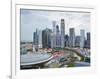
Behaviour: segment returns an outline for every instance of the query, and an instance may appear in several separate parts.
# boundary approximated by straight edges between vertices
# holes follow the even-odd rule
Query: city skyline
[[[59,30],[59,26],[57,25],[55,25],[55,30],[52,31],[51,29],[47,28],[43,30],[36,29],[35,33],[34,31],[33,34],[33,44],[36,48],[40,47],[38,48],[63,48],[67,46],[68,47],[73,47],[71,48],[75,47],[86,48],[90,48],[90,32],[86,32],[85,34],[85,30],[81,29],[80,31],[80,35],[75,35],[75,29],[74,28],[70,28],[69,31],[69,36],[68,34],[64,34],[64,31],[61,32],[61,30]],[[61,29],[63,30],[63,27],[62,26],[63,26],[61,22]]]
[[[81,13],[76,12],[78,13],[74,12],[67,12],[51,11],[47,11],[31,10],[27,10],[21,9],[20,13],[21,15],[21,41],[31,41],[31,43],[33,38],[32,37],[33,31],[34,33],[36,29],[40,29],[42,30],[46,28],[48,28],[52,30],[53,30],[53,21],[56,21],[56,23],[59,27],[61,23],[60,20],[63,19],[65,20],[65,34],[68,34],[69,36],[69,28],[75,28],[75,33],[76,35],[80,35],[80,30],[83,29],[84,29],[86,33],[85,32],[85,36],[87,32],[90,32],[90,13],[85,13],[81,12]]]

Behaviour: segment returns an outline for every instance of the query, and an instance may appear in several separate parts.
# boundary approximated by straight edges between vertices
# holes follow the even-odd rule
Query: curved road
[[[74,63],[76,67],[81,67],[90,66],[90,63],[84,62],[76,62]]]

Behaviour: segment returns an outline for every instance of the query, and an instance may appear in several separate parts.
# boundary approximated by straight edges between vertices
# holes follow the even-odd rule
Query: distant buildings
[[[58,24],[57,26],[55,21],[53,21],[53,30],[51,34],[51,48],[64,48],[65,46],[65,24],[64,19],[61,19],[61,23],[60,28],[59,30],[59,26]]]
[[[69,31],[69,45],[70,47],[74,47],[75,45],[75,29],[74,28],[70,28]]]
[[[65,35],[65,47],[68,47],[69,45],[69,36],[67,35]]]
[[[51,37],[52,35],[51,39],[52,38],[51,40],[52,42],[51,48],[57,47],[56,46],[56,21],[53,21],[53,29]]]
[[[88,48],[90,48],[90,32],[87,32],[87,37],[86,35],[87,39],[85,41],[85,46],[83,47]]]
[[[80,36],[76,36],[75,39],[75,47],[80,47]]]
[[[64,19],[61,19],[61,48],[64,48],[65,46],[65,23]]]
[[[38,47],[41,48],[42,48],[42,32],[43,31],[39,30],[38,37]]]
[[[90,48],[90,32],[88,32],[87,35],[87,48]]]
[[[57,42],[53,42],[55,41],[55,36],[53,32],[51,34],[51,48],[54,48],[56,43]]]
[[[59,47],[57,48],[61,47],[61,36],[60,32],[59,27],[60,26],[56,25],[56,44],[55,46],[56,48]]]
[[[33,34],[33,43],[36,49],[37,48],[61,48],[68,47],[75,48],[73,47],[86,48],[90,48],[90,32],[87,32],[86,34],[86,38],[85,35],[85,30],[83,29],[80,30],[80,35],[76,36],[75,33],[75,28],[69,28],[69,35],[67,34],[65,34],[65,23],[64,19],[59,20],[61,21],[61,24],[59,25],[56,24],[56,21],[53,21],[52,23],[52,27],[53,29],[52,30],[48,28],[46,28],[43,30],[36,29],[36,30]]]
[[[33,46],[34,44],[35,48],[38,48],[38,40],[39,42],[38,37],[39,33],[38,35],[38,29],[35,30],[37,31],[33,33]]]
[[[51,29],[46,28],[46,30],[45,28],[42,32],[42,44],[43,48],[51,48],[51,33],[52,33]]]
[[[80,48],[84,48],[85,40],[85,30],[80,30]]]
[[[56,21],[53,21],[53,33],[56,34]]]

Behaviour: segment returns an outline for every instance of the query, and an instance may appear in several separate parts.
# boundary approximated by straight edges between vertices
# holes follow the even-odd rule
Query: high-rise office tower
[[[42,48],[42,32],[43,31],[39,30],[38,39],[38,47],[41,48]]]
[[[35,52],[35,48],[36,40],[36,32],[33,32],[33,43],[32,48],[33,46],[33,52]]]
[[[42,47],[45,48],[51,48],[51,35],[52,31],[49,29],[47,28],[43,30],[42,33]]]
[[[69,45],[70,47],[74,47],[75,45],[75,32],[74,28],[70,28],[69,31],[69,36],[70,34],[69,39]]]
[[[56,46],[54,47],[61,47],[61,37],[59,27],[60,26],[56,25]]]
[[[67,35],[65,35],[65,46],[68,47],[69,45],[69,36]]]
[[[33,32],[33,46],[35,43],[36,32]]]
[[[87,32],[87,41],[88,39],[90,43],[90,32]]]
[[[43,30],[42,33],[42,44],[43,48],[46,48],[47,44],[47,35],[45,30]]]
[[[51,36],[51,48],[54,48],[54,33],[52,32],[50,36]]]
[[[80,47],[80,36],[76,36],[75,39],[75,47]]]
[[[53,21],[53,26],[52,39],[52,43],[53,41],[52,47],[53,49],[56,45],[56,21]]]
[[[33,44],[35,48],[38,48],[38,30],[36,28],[36,32],[33,33]]]
[[[85,46],[86,48],[90,48],[90,32],[87,32],[87,39],[85,41]]]
[[[84,48],[85,40],[85,30],[80,30],[80,48]]]
[[[64,48],[65,46],[65,23],[64,19],[61,19],[61,48]]]
[[[53,33],[56,34],[56,21],[53,21]]]

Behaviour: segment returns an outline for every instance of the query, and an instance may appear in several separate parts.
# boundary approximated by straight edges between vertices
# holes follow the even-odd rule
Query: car
[[[64,62],[68,60],[66,58],[62,58],[58,61],[60,62]]]

